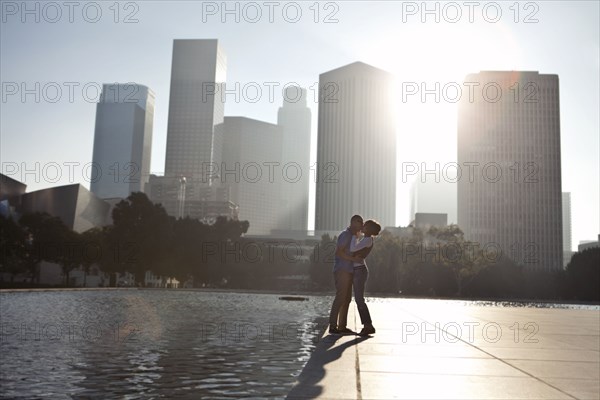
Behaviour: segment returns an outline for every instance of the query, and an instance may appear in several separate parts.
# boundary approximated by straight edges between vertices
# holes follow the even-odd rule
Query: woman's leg
[[[359,268],[354,270],[354,278],[353,282],[354,286],[354,295],[356,304],[358,309],[362,324],[365,325],[371,325],[372,323],[370,314],[364,298],[364,294],[366,282],[368,278],[368,268]]]

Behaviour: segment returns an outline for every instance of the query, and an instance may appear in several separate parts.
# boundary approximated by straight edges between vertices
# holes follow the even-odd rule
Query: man
[[[360,262],[364,259],[359,256],[352,256],[350,252],[350,246],[352,238],[363,228],[363,218],[359,215],[355,215],[351,217],[350,226],[339,234],[336,247],[335,254],[333,271],[336,293],[332,306],[330,314],[329,334],[354,334],[356,333],[346,327],[347,321],[347,315],[352,294],[352,290],[354,266],[354,262]]]

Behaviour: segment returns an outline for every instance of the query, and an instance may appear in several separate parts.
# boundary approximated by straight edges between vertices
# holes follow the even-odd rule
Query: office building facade
[[[466,239],[476,242],[481,246],[500,251],[518,263],[530,269],[551,271],[562,268],[563,258],[560,131],[559,82],[557,75],[544,75],[537,72],[491,71],[468,75],[464,82],[474,89],[471,95],[461,97],[458,113],[458,163],[462,171],[458,184],[458,225],[464,231]]]
[[[278,124],[281,128],[283,137],[281,164],[286,178],[282,183],[281,229],[302,231],[308,228],[309,182],[311,177],[310,158],[311,118],[311,112],[307,105],[307,94],[306,89],[294,86],[290,86],[285,89],[284,93],[283,106],[278,109]]]
[[[393,101],[393,82],[391,74],[361,62],[357,62],[322,74],[319,79],[319,102],[316,183],[315,230],[344,230],[353,214],[360,214],[365,218],[375,218],[384,226],[396,226],[396,118]]]
[[[219,171],[219,183],[231,187],[231,200],[239,206],[239,219],[249,221],[248,234],[261,235],[269,234],[272,229],[280,229],[282,225],[281,218],[281,194],[283,178],[281,165],[282,155],[282,128],[277,125],[244,117],[225,117],[223,127],[224,136],[223,159]]]
[[[90,173],[90,189],[98,198],[126,198],[133,192],[143,191],[149,176],[150,170],[155,96],[152,90],[145,86],[134,83],[126,84],[104,84],[99,103],[97,104],[93,152],[93,161]]]
[[[571,207],[571,192],[562,192],[562,221],[563,233],[563,265],[565,268],[570,261],[573,254],[576,253],[572,249],[572,230]]]
[[[226,57],[217,40],[211,39],[203,40],[174,40],[173,49],[165,165],[165,176],[184,177],[195,181],[203,179],[203,175],[212,165],[219,165],[221,161],[223,137],[219,127],[223,123],[224,107],[221,94],[226,78]]]

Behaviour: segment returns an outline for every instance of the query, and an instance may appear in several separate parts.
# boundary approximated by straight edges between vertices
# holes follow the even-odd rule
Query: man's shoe
[[[356,332],[353,331],[345,327],[343,328],[338,329],[338,332],[343,335],[356,335]]]
[[[336,327],[334,326],[330,326],[329,329],[329,334],[333,334],[337,335],[341,334],[340,330]]]
[[[365,326],[358,335],[361,336],[367,336],[376,332],[375,328],[371,325],[367,326]]]

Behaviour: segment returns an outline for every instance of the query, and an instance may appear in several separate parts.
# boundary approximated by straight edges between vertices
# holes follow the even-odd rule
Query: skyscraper
[[[396,188],[396,136],[392,74],[361,62],[356,62],[346,66],[321,74],[319,80],[319,102],[316,180],[315,230],[328,231],[338,231],[347,227],[352,214],[360,214],[365,218],[375,218],[384,226],[395,226]]]
[[[220,91],[224,89],[226,77],[226,57],[216,39],[191,40],[174,40],[171,77],[165,168],[165,176],[181,176],[191,179],[204,179],[209,165],[217,166],[221,164],[222,144],[222,134],[216,126],[223,123],[224,107]]]
[[[98,198],[127,198],[132,192],[144,191],[144,186],[149,179],[155,97],[153,92],[145,86],[132,83],[127,84],[104,84],[100,100],[97,105],[93,153],[93,167],[91,171],[90,189]]]
[[[572,251],[572,244],[571,221],[571,192],[562,192],[562,210],[563,232],[563,251]]]
[[[282,149],[282,166],[285,176],[282,183],[281,224],[281,229],[292,230],[307,230],[308,218],[309,185],[310,173],[311,112],[306,103],[306,89],[294,86],[286,88],[284,95],[284,101],[278,112],[278,124],[282,129],[283,140]]]
[[[221,91],[225,89],[226,58],[216,39],[186,39],[174,40],[171,77],[165,170],[165,176],[151,176],[146,188],[151,200],[163,205],[168,213],[176,218],[189,217],[209,223],[218,216],[237,217],[237,206],[229,200],[229,188],[218,184],[213,185],[213,179],[218,176],[218,171],[221,166],[223,138],[222,132],[224,113],[224,105]]]
[[[248,220],[250,224],[248,234],[270,234],[272,229],[280,229],[281,189],[283,180],[281,164],[282,140],[282,132],[280,126],[261,121],[243,117],[225,117],[223,127],[224,136],[223,159],[219,172],[219,184],[231,187],[231,201],[239,206],[239,220]]]
[[[562,192],[562,218],[563,240],[563,266],[567,267],[566,266],[574,253],[572,250],[572,229],[571,222],[572,224],[571,215],[571,192]]]
[[[469,87],[460,100],[458,119],[458,163],[462,171],[458,184],[458,224],[467,238],[492,251],[500,251],[518,263],[535,270],[556,270],[562,267],[561,155],[560,146],[559,85],[558,76],[519,71],[501,72],[491,71],[468,75],[465,80],[465,88]]]

